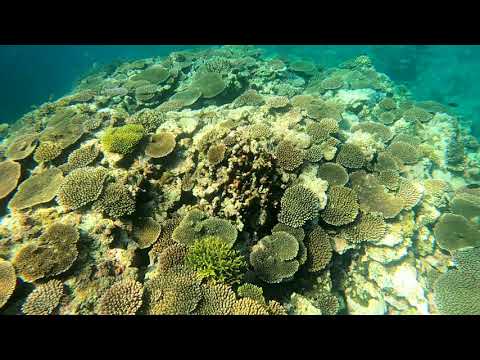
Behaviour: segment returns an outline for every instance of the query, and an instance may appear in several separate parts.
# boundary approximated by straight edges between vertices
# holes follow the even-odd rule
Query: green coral
[[[144,136],[144,129],[142,125],[136,124],[128,124],[121,127],[115,128],[110,128],[106,130],[105,134],[101,137],[101,142],[105,150],[110,152],[122,154],[127,154],[132,153]]]
[[[188,250],[186,257],[186,263],[203,279],[211,280],[216,283],[234,284],[240,282],[246,265],[244,258],[236,250],[232,249],[220,238],[213,236],[208,236],[195,242]]]
[[[237,288],[237,295],[241,298],[249,298],[261,303],[265,304],[265,299],[263,294],[263,290],[261,287],[248,283],[244,283],[246,284],[243,284]]]

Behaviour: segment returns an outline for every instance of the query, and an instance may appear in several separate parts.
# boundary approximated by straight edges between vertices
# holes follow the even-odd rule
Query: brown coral
[[[0,309],[5,305],[13,293],[15,289],[16,285],[16,277],[15,270],[12,264],[9,262],[0,258]]]
[[[6,161],[0,162],[0,173],[2,177],[0,184],[0,199],[2,199],[9,195],[17,186],[19,180],[21,175],[21,165],[13,161],[8,160]]]
[[[342,146],[337,156],[336,161],[340,164],[347,168],[357,169],[363,167],[366,161],[365,157],[360,147],[356,145],[347,143]]]
[[[57,308],[64,293],[64,286],[61,281],[54,279],[41,285],[37,286],[33,292],[28,296],[22,307],[22,312],[27,315],[49,315],[53,313],[56,308]]]
[[[134,224],[132,236],[138,245],[140,249],[144,249],[149,247],[156,242],[162,230],[161,225],[159,224],[151,218],[147,216],[147,218],[140,219]]]
[[[166,156],[170,154],[174,149],[176,145],[176,141],[175,137],[172,133],[168,132],[162,132],[152,136],[150,143],[146,146],[145,154],[153,158],[161,158]]]
[[[287,171],[292,171],[296,170],[299,166],[303,164],[304,159],[305,155],[303,150],[298,148],[290,141],[282,141],[277,145],[275,153],[276,158],[278,163],[280,167]]]
[[[9,160],[21,160],[27,158],[31,154],[32,154],[36,147],[38,143],[38,134],[25,134],[27,135],[22,135],[14,139],[8,148],[5,154]]]
[[[210,164],[215,165],[216,165],[222,162],[224,158],[226,150],[226,146],[225,145],[221,143],[222,144],[214,145],[210,146],[207,153],[207,158]]]
[[[324,269],[329,263],[332,257],[333,252],[328,234],[319,226],[317,224],[309,233],[304,242],[307,250],[307,258],[306,265],[309,272],[316,272]]]
[[[40,174],[32,176],[20,184],[16,193],[10,202],[9,207],[13,209],[21,210],[52,201],[56,195],[59,188],[63,180],[62,171],[57,168],[51,168]]]
[[[318,170],[318,176],[324,180],[326,180],[330,185],[334,185],[343,186],[348,182],[349,178],[348,174],[344,168],[340,165],[335,163],[328,162],[321,165]]]
[[[104,294],[99,301],[99,308],[98,313],[101,315],[135,315],[135,314],[142,304],[143,287],[142,284],[134,280],[128,279],[117,283],[116,283],[109,288]]]
[[[358,214],[359,206],[356,193],[351,189],[339,186],[333,186],[327,191],[328,200],[325,208],[320,215],[325,222],[331,225],[339,226],[348,224],[354,221]]]

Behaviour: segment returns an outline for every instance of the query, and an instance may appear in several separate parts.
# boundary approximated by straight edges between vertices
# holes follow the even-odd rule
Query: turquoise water
[[[461,315],[480,314],[480,120],[480,46],[265,45],[261,46],[160,45],[142,46],[35,46],[0,46],[0,314],[58,315],[387,315],[434,314]]]
[[[445,103],[457,103],[460,114],[472,118],[480,118],[480,107],[477,100],[480,95],[480,46],[414,45],[350,45],[310,45],[302,46],[280,45],[260,46],[268,53],[310,59],[327,67],[337,65],[347,59],[363,54],[369,55],[378,71],[386,73],[393,81],[406,84],[418,100],[433,100]],[[41,45],[25,46],[0,46],[0,122],[12,122],[31,109],[31,105],[39,105],[48,100],[59,98],[72,89],[72,84],[83,75],[103,65],[107,65],[121,59],[136,59],[157,56],[165,56],[172,51],[193,48],[207,48],[207,45],[199,46],[144,45],[140,46],[131,45],[107,46],[77,45],[47,46]]]

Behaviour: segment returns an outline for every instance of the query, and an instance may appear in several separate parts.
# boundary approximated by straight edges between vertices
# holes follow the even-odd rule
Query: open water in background
[[[446,104],[451,103],[458,104],[457,113],[473,120],[478,119],[479,126],[472,129],[475,135],[480,138],[480,53],[480,46],[414,45],[313,45],[304,46],[277,45],[273,46],[260,46],[268,53],[310,59],[327,67],[337,65],[343,61],[365,53],[371,57],[377,70],[385,73],[394,81],[407,85],[417,100],[435,100]],[[7,46],[3,45],[0,49],[0,122],[13,122],[30,110],[32,105],[40,105],[44,102],[62,97],[71,90],[78,79],[96,67],[111,63],[116,60],[145,58],[156,56],[165,56],[174,51],[196,48],[204,48],[208,46],[190,45],[172,46],[168,45],[31,45]]]

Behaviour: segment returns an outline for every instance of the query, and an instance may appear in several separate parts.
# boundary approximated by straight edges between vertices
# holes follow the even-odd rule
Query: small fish
[[[457,103],[451,102],[447,104],[449,105],[447,106],[454,107],[455,107],[455,108],[459,106]]]

